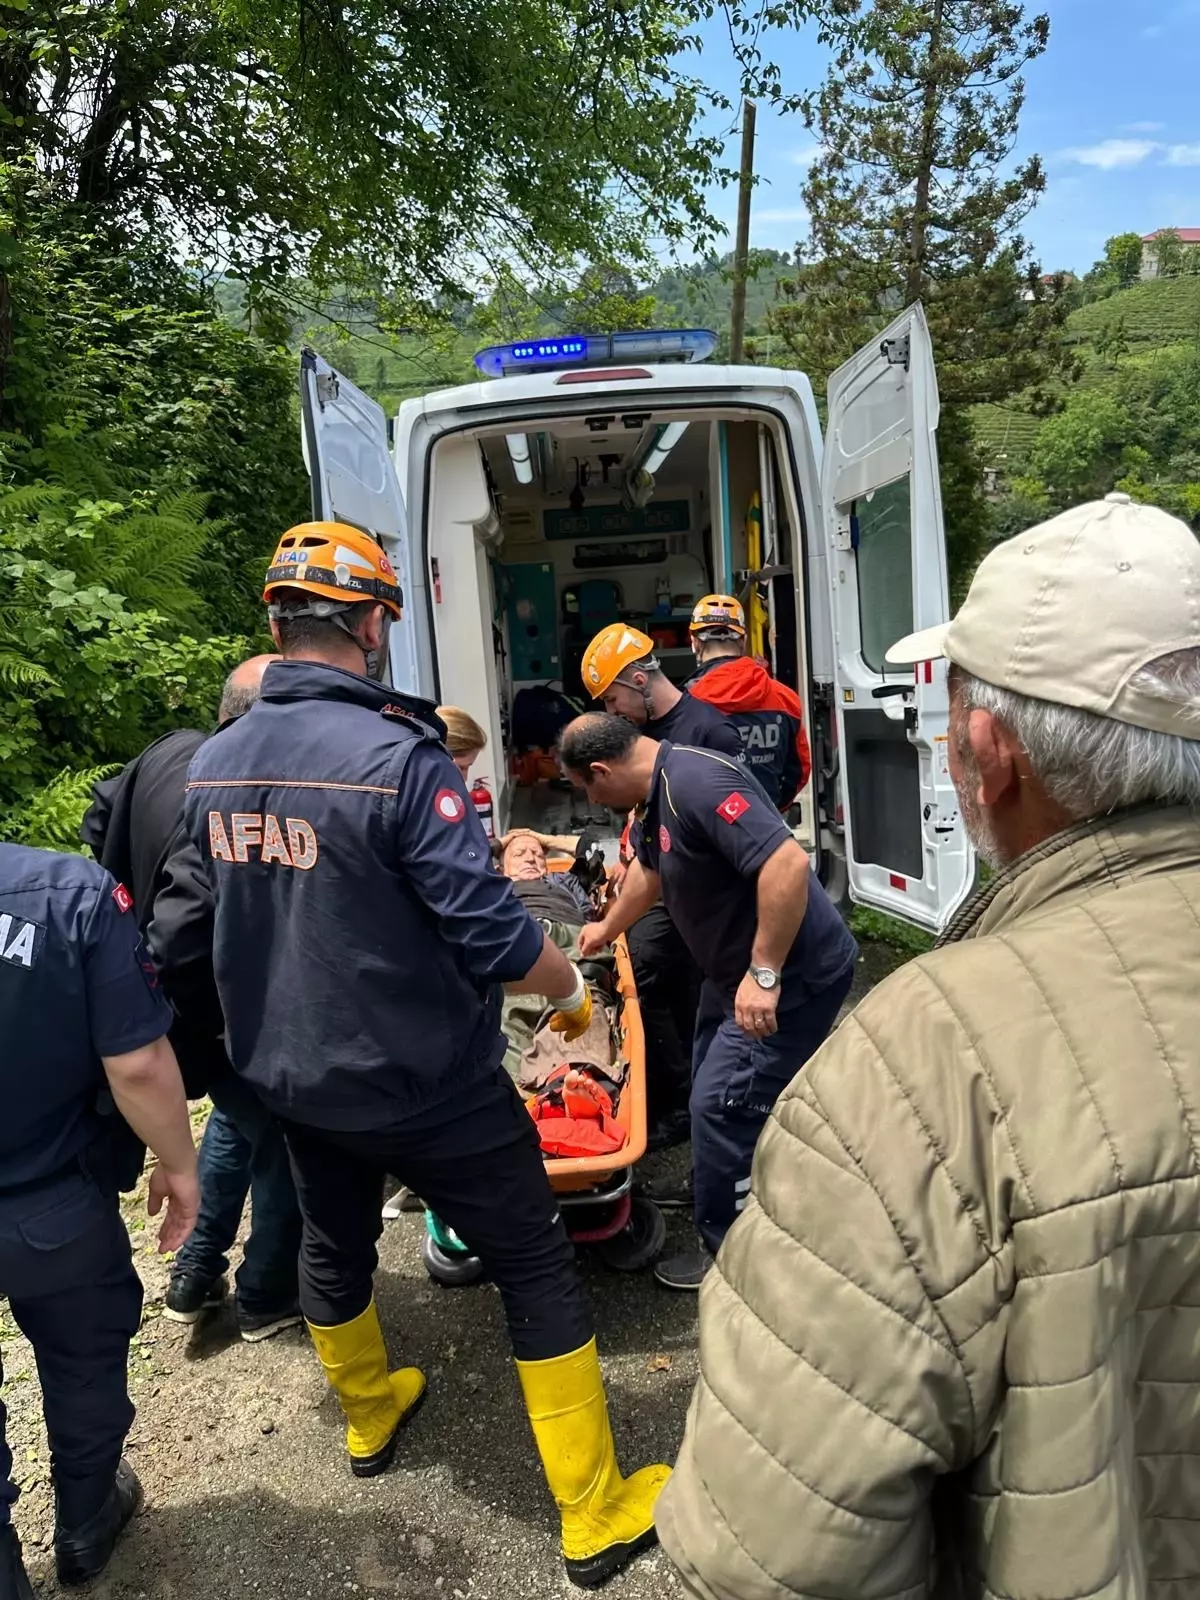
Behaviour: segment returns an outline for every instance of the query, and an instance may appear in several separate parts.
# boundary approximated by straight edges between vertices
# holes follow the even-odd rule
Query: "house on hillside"
[[[1200,249],[1200,228],[1177,228],[1175,229],[1160,229],[1142,237],[1142,260],[1140,274],[1142,281],[1159,277],[1159,264],[1157,242],[1164,234],[1174,234],[1186,253]]]

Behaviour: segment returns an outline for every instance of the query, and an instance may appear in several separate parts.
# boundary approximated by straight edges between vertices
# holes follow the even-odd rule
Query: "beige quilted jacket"
[[[692,1593],[710,1600],[912,1600],[929,1595],[1037,1600],[1191,1600],[1200,1595],[1200,817],[1183,809],[1131,813],[1061,835],[1023,858],[965,909],[942,946],[893,975],[859,1006],[783,1095],[757,1146],[751,1203],[728,1237],[701,1297],[701,1372],[677,1469],[659,1505],[660,1536]]]

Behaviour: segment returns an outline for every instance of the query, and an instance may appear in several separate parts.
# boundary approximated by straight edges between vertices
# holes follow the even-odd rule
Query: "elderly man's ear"
[[[978,776],[977,802],[990,810],[1003,804],[1006,798],[1014,798],[1024,777],[1030,772],[1028,760],[1018,738],[988,711],[976,708],[969,713],[967,731],[969,744]]]

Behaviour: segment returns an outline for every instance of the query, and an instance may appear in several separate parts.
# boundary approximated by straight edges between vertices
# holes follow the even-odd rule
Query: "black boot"
[[[117,1469],[113,1485],[103,1505],[85,1524],[69,1529],[56,1519],[54,1542],[58,1580],[63,1585],[81,1584],[98,1575],[108,1563],[121,1533],[142,1503],[141,1486],[132,1468],[123,1458]]]
[[[23,1564],[20,1543],[12,1526],[0,1527],[0,1600],[36,1600]]]

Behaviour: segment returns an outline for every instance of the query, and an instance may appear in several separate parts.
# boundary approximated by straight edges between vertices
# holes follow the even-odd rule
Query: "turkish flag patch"
[[[461,796],[454,791],[444,787],[436,793],[434,804],[435,813],[443,821],[449,823],[460,823],[466,815],[466,806]]]
[[[123,914],[130,912],[134,905],[133,897],[123,884],[118,883],[112,891],[112,898],[119,912]]]
[[[665,853],[669,853],[671,846],[671,838],[668,830],[665,825],[660,825],[659,832],[659,844],[661,852]]]
[[[736,823],[750,808],[750,803],[740,792],[734,792],[725,798],[716,808],[716,813],[726,822],[730,824]]]

